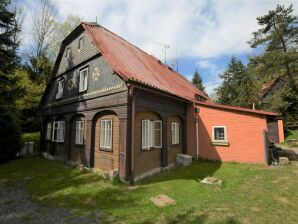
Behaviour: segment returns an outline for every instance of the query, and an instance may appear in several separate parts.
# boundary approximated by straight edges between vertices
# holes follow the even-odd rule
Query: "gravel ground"
[[[21,223],[27,224],[31,223],[38,224],[49,224],[47,223],[62,224],[67,223],[73,224],[77,224],[86,223],[91,224],[100,223],[100,219],[99,215],[95,215],[94,219],[92,221],[89,217],[83,216],[75,216],[65,209],[61,208],[47,208],[43,207],[29,199],[31,198],[26,191],[22,189],[16,189],[8,187],[5,185],[0,183],[0,224],[17,224]]]

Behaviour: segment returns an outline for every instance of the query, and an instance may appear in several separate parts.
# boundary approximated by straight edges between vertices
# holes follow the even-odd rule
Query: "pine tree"
[[[287,8],[278,4],[275,10],[271,10],[265,15],[257,18],[258,23],[261,28],[257,31],[253,33],[253,37],[249,42],[252,48],[255,48],[260,46],[264,47],[265,52],[259,56],[253,59],[255,66],[255,72],[261,80],[265,80],[270,81],[270,77],[280,77],[284,84],[284,87],[277,91],[266,104],[262,104],[260,108],[264,109],[274,111],[285,117],[286,128],[298,128],[297,119],[298,109],[296,105],[298,105],[298,75],[297,77],[298,71],[298,20],[293,11],[293,7],[292,5]]]
[[[193,75],[192,82],[193,85],[195,86],[202,92],[206,95],[207,95],[205,88],[205,85],[204,87],[202,79],[201,77],[197,69],[196,69]]]
[[[5,0],[1,0],[0,3],[0,69],[0,161],[11,159],[15,157],[20,149],[21,145],[20,135],[20,131],[17,120],[14,113],[14,108],[12,108],[14,97],[10,92],[16,80],[13,79],[11,74],[17,66],[18,62],[18,58],[16,54],[16,49],[19,45],[12,38],[18,30],[15,25],[15,17],[14,13],[10,12],[8,8],[9,1]]]
[[[234,57],[232,57],[230,62],[226,70],[218,76],[222,79],[222,84],[216,89],[218,98],[217,101],[221,104],[231,105],[236,106],[251,108],[254,101],[255,91],[255,87],[252,79],[246,68],[241,61]]]

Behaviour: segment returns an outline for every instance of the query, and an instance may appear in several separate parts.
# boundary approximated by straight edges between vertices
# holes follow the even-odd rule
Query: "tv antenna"
[[[155,41],[155,43],[162,46],[163,47],[164,55],[164,62],[166,65],[167,55],[167,49],[171,48],[170,47],[168,44],[162,43]]]

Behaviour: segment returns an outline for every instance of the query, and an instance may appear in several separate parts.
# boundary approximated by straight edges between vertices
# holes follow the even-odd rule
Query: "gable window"
[[[224,126],[213,126],[212,129],[213,129],[212,132],[212,140],[213,142],[217,142],[226,143],[227,141],[227,134],[226,127]]]
[[[172,133],[172,145],[176,145],[179,144],[180,131],[179,127],[179,123],[177,122],[173,122],[171,123]]]
[[[144,149],[151,150],[149,149],[153,147],[156,148],[161,148],[162,146],[162,121],[158,120],[153,121],[149,120],[142,120],[142,132],[141,130],[142,136],[142,149]]]
[[[82,38],[79,39],[78,48],[79,50],[83,48],[84,43],[84,39]]]
[[[48,124],[47,122],[46,135],[46,140],[51,140],[52,128],[52,124],[50,121]]]
[[[82,92],[87,90],[88,84],[88,68],[83,68],[85,69],[80,70],[79,75],[79,92]]]
[[[64,142],[64,138],[65,126],[65,122],[63,121],[58,121],[53,123],[53,128],[52,141],[55,142]]]
[[[58,89],[56,95],[56,99],[61,99],[63,96],[64,80],[65,79],[61,79],[59,80],[58,81]]]
[[[102,119],[104,120],[100,120],[100,149],[105,150],[111,151],[112,149],[112,136],[113,138],[112,129],[112,123],[113,125],[112,119]]]
[[[65,58],[68,58],[70,55],[70,49],[69,47],[66,49]]]
[[[76,129],[75,144],[83,145],[81,144],[83,144],[84,132],[84,121],[76,121]]]

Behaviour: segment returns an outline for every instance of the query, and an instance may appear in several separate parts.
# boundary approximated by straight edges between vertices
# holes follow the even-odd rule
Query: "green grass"
[[[289,147],[298,147],[298,143],[296,144],[290,144],[289,145],[288,140],[293,139],[298,139],[298,130],[289,130],[285,132],[285,141],[281,144],[286,146]]]
[[[190,167],[177,168],[157,174],[138,183],[136,188],[131,188],[125,185],[113,184],[92,173],[85,173],[73,168],[64,167],[53,162],[37,158],[28,158],[14,161],[0,165],[0,182],[15,186],[23,184],[34,200],[47,207],[65,207],[75,214],[87,214],[91,215],[95,212],[103,212],[106,220],[115,223],[298,223],[298,164],[293,164],[281,167],[267,167],[263,165],[255,165],[232,163],[221,163],[206,161],[195,161]],[[154,207],[149,198],[159,194],[165,194],[177,201],[176,205],[163,208]],[[224,181],[222,187],[203,186],[198,180],[208,176],[220,177]]]

